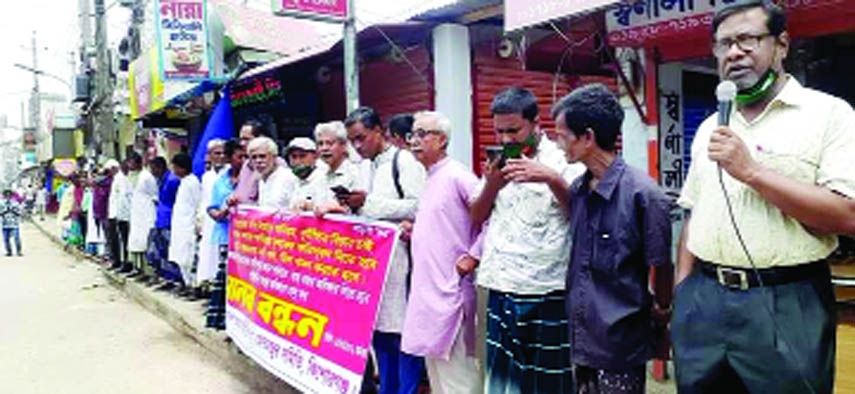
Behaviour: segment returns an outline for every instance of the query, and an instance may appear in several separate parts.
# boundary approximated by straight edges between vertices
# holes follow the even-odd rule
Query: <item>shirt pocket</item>
[[[551,191],[532,186],[543,186],[541,185],[524,185],[523,189],[515,196],[514,203],[512,208],[517,220],[525,227],[536,228],[547,226],[551,217],[554,216],[559,208],[557,202],[553,197]]]
[[[591,268],[598,272],[611,276],[616,272],[616,266],[615,259],[617,244],[614,233],[605,231],[598,231],[595,235],[594,246],[594,250],[592,254]]]
[[[759,163],[790,179],[810,184],[815,184],[817,180],[817,174],[819,166],[818,160],[806,154],[798,152],[790,152],[786,150],[770,150],[766,149],[757,152],[756,158]]]

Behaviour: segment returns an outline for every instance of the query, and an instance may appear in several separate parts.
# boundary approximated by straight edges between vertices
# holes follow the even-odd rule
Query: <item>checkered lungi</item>
[[[562,290],[543,295],[530,296],[505,293],[490,290],[489,294],[487,316],[487,348],[485,392],[492,394],[515,394],[570,393],[574,390],[568,333],[568,323],[565,310],[565,296]]]

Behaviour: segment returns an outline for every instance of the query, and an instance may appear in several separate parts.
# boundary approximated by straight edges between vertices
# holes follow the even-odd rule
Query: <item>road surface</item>
[[[22,231],[24,257],[6,257],[0,252],[0,303],[3,307],[0,322],[0,393],[86,393],[154,393],[158,394],[179,393],[252,393],[251,387],[229,374],[226,368],[210,353],[110,287],[95,265],[87,261],[78,261],[61,250],[30,224],[23,224]]]

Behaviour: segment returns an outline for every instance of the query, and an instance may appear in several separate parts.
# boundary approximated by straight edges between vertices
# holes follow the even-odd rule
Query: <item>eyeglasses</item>
[[[713,41],[713,54],[717,57],[723,57],[735,43],[739,49],[745,52],[751,52],[757,49],[764,38],[773,35],[770,33],[765,33],[761,34],[743,34],[739,35],[734,38],[725,38]]]
[[[267,154],[254,154],[249,156],[249,158],[253,160],[263,160],[267,159],[269,155]]]
[[[439,134],[444,133],[440,130],[433,130],[417,129],[412,131],[405,134],[405,140],[411,140],[417,137],[420,139],[423,139],[429,135],[434,134]]]

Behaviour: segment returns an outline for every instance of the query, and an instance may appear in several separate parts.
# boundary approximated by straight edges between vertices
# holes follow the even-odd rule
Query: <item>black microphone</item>
[[[718,126],[725,126],[729,125],[731,112],[733,107],[733,102],[737,93],[737,87],[733,81],[725,80],[718,84],[716,91],[716,95],[718,102]]]

